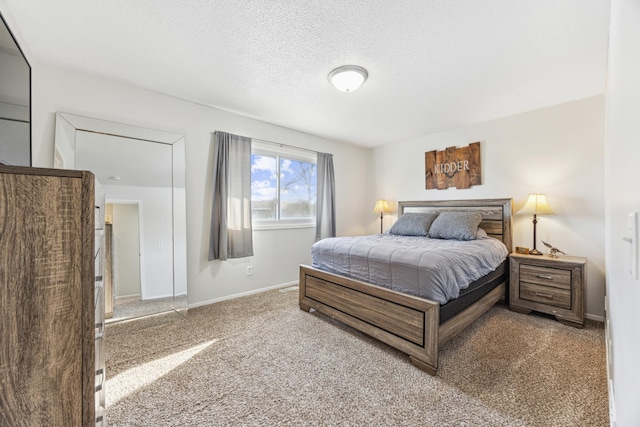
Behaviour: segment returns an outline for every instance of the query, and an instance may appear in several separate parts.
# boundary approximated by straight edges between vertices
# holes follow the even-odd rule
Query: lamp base
[[[535,249],[533,249],[529,251],[529,255],[543,255],[543,253],[534,248]]]

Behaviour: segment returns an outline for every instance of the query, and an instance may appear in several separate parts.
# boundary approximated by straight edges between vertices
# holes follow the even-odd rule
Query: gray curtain
[[[209,255],[208,260],[225,260],[231,258],[253,256],[251,214],[251,139],[244,137],[217,131],[213,136],[214,151],[213,162],[213,192]]]
[[[325,153],[317,153],[317,203],[316,226],[316,240],[336,236],[335,215],[335,185],[333,161],[333,155]]]

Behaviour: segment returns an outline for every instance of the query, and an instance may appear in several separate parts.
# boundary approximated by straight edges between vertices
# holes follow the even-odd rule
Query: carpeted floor
[[[141,300],[139,296],[127,298],[117,299],[112,317],[106,319],[107,323],[110,323],[169,311],[175,309],[183,309],[187,307],[187,299],[186,295],[178,295],[174,297],[159,298],[153,299]]]
[[[549,318],[514,313],[498,305],[444,346],[440,353],[440,370],[435,378],[413,367],[406,355],[317,313],[305,313],[297,307],[298,292],[272,291],[189,310],[187,318],[149,318],[108,326],[106,331],[107,365],[107,422],[109,426],[495,426],[605,426],[609,423],[605,365],[604,334],[601,325],[589,321],[583,330],[567,327]]]

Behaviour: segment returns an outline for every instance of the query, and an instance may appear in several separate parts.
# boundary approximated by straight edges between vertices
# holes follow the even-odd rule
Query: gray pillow
[[[405,213],[394,223],[389,232],[391,234],[409,236],[427,236],[431,225],[438,215],[437,213]]]
[[[460,240],[472,240],[476,239],[476,234],[478,226],[482,220],[482,214],[475,212],[458,212],[453,211],[441,213],[434,221],[429,230],[428,236],[432,238]]]

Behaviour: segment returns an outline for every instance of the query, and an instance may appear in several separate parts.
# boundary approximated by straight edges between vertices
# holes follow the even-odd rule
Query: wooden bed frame
[[[439,321],[440,304],[434,301],[405,294],[375,285],[329,273],[308,266],[300,265],[299,304],[301,309],[307,311],[313,309],[375,338],[407,354],[414,365],[434,376],[438,368],[438,348],[473,322],[504,296],[507,284],[506,280],[479,300],[441,325]],[[398,215],[408,212],[458,211],[463,210],[479,211],[484,215],[480,225],[489,235],[503,241],[510,253],[512,249],[512,199],[483,199],[479,200],[398,202]]]

